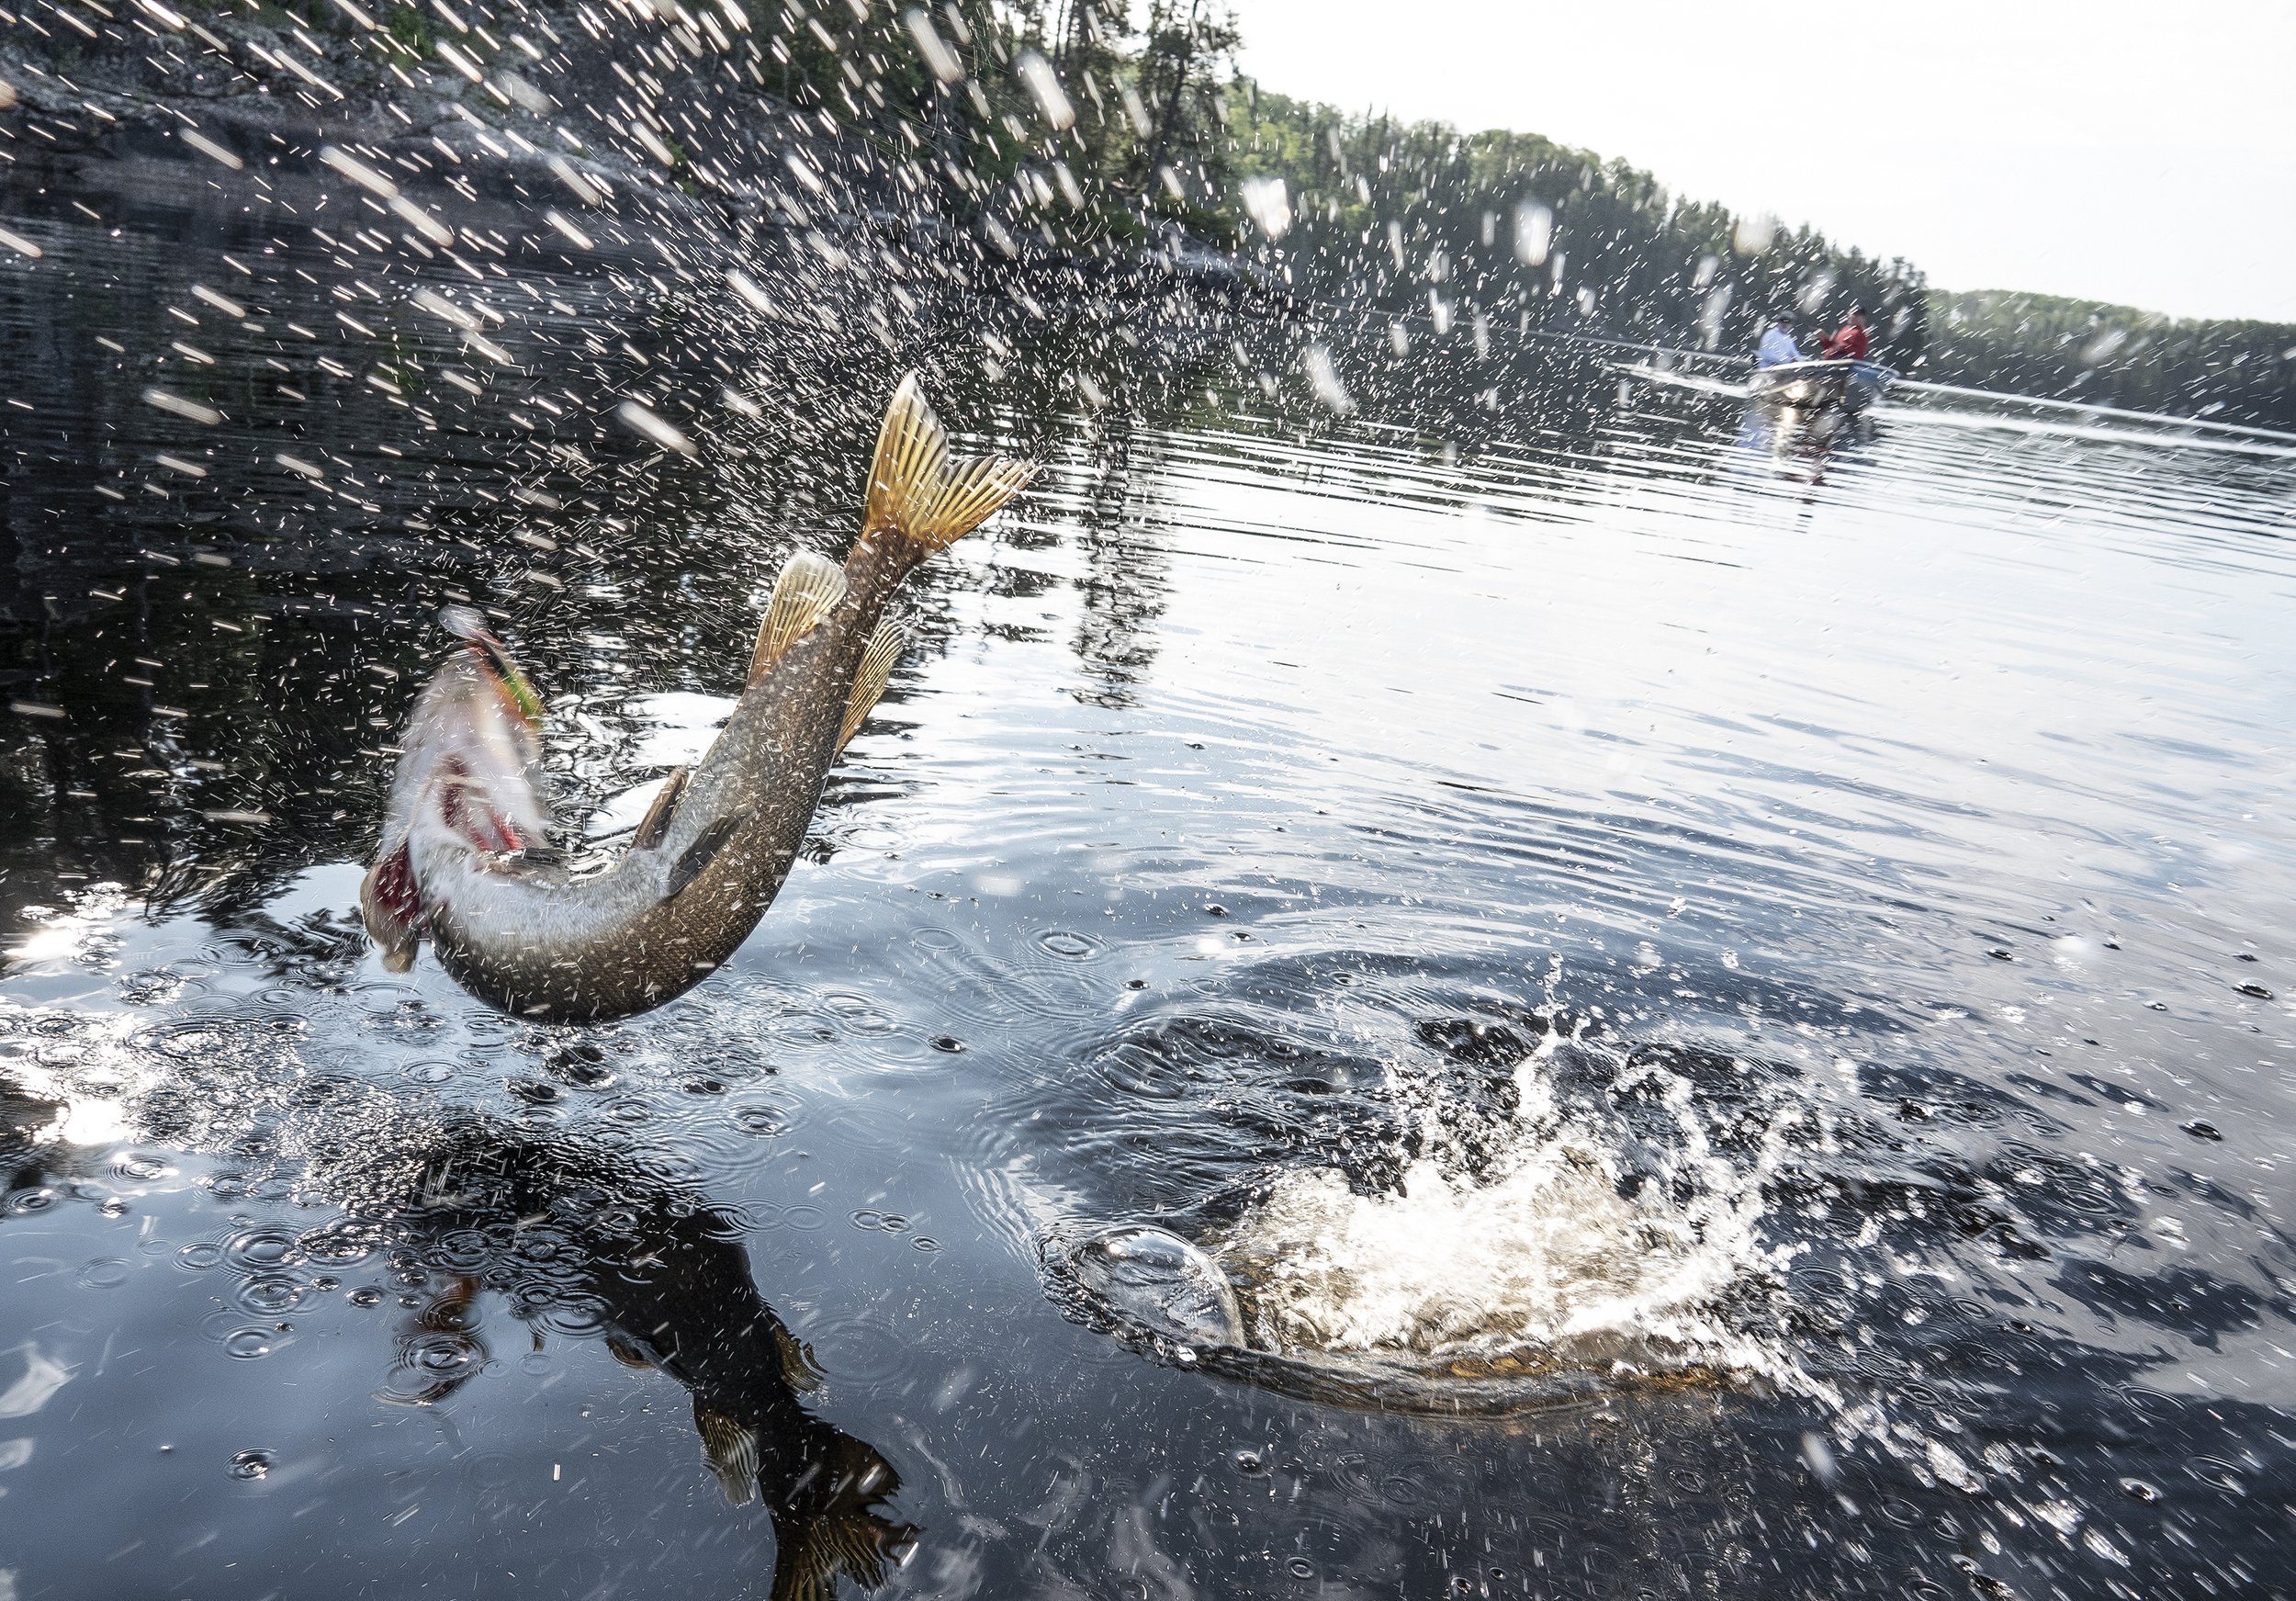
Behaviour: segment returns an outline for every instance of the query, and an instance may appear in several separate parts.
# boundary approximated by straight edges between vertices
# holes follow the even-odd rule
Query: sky
[[[1815,226],[1837,242],[1913,262],[1936,288],[2025,289],[2120,303],[2179,315],[2296,321],[2296,0],[2201,0],[2136,5],[2119,0],[1938,0],[1919,6],[1747,0],[1730,6],[1642,0],[1232,0],[1244,38],[1243,68],[1269,89],[1351,109],[1536,133],[1649,170],[1675,193]]]

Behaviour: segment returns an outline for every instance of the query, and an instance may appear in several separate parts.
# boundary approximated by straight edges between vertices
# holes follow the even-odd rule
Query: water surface
[[[46,200],[9,224],[44,247],[0,274],[8,583],[0,1256],[0,1558],[16,1597],[692,1594],[1012,1595],[2271,1595],[2296,1450],[2289,1178],[2292,474],[2279,459],[1903,415],[1821,457],[1711,400],[1434,341],[1402,368],[1379,329],[1321,328],[1365,407],[1336,419],[1309,400],[1298,333],[1173,300],[1117,311],[950,287],[876,320],[891,268],[850,240],[851,295],[762,315],[703,273],[666,305],[636,253],[579,265],[506,229],[487,284],[326,249],[259,219],[120,205],[96,223]],[[779,561],[847,536],[876,408],[912,361],[974,441],[1041,455],[1040,490],[935,569],[913,602],[922,641],[832,783],[807,861],[734,964],[661,1012],[602,1029],[546,1030],[485,1011],[435,971],[386,975],[355,923],[392,739],[453,598],[489,604],[548,698],[568,825],[604,839],[710,736]],[[1094,1238],[1149,1224],[1195,1246],[1238,1287],[1236,1339],[1191,1339],[1077,1269]],[[699,442],[691,459],[614,423],[633,396]],[[408,298],[425,283],[464,309],[505,363]]]

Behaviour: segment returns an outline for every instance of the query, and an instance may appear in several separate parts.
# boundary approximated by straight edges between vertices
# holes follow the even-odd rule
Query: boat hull
[[[1809,412],[1837,410],[1856,417],[1882,397],[1896,374],[1877,363],[1848,360],[1809,360],[1755,369],[1749,383],[1749,398],[1763,404]]]

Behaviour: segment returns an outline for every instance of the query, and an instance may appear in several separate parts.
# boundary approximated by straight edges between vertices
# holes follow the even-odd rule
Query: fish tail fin
[[[748,679],[753,683],[775,661],[844,600],[848,584],[841,568],[814,552],[801,551],[792,556],[782,569],[758,635]]]
[[[908,642],[906,627],[895,622],[884,622],[875,630],[865,650],[850,693],[836,748],[841,752],[875,706],[886,688],[890,673]]]
[[[992,457],[951,463],[947,434],[923,397],[914,371],[904,378],[889,405],[874,450],[866,499],[863,535],[892,530],[932,553],[943,550],[1000,509],[1035,476],[1035,464]]]
[[[770,1601],[833,1601],[842,1591],[840,1577],[863,1593],[880,1588],[916,1541],[919,1530],[887,1515],[886,1504],[900,1489],[899,1476],[877,1451],[853,1437],[833,1434],[804,1443],[804,1469],[771,1510],[777,1549]]]
[[[757,1498],[759,1471],[758,1439],[755,1431],[725,1414],[696,1404],[696,1419],[703,1441],[706,1462],[730,1505],[747,1505]]]

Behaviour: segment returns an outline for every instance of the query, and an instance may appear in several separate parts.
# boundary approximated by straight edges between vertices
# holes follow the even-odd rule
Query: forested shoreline
[[[1345,111],[1264,89],[1239,71],[1235,17],[1194,0],[950,0],[937,7],[869,0],[425,0],[368,10],[341,0],[192,0],[177,13],[193,29],[171,34],[133,11],[107,28],[48,6],[87,38],[25,17],[10,42],[61,71],[99,70],[129,92],[279,107],[294,94],[321,108],[316,85],[388,130],[400,87],[565,138],[568,117],[653,183],[804,216],[821,206],[821,171],[860,178],[828,204],[957,225],[986,256],[1052,254],[1080,264],[1187,258],[1288,299],[1301,313],[1387,323],[1399,350],[1424,335],[1576,334],[1726,355],[1748,353],[1765,317],[1784,308],[1828,326],[1856,304],[1874,311],[1877,360],[1944,383],[2296,426],[2296,329],[2257,322],[2190,322],[2039,294],[1934,291],[1913,264],[1870,258],[1819,233],[1673,195],[1646,172],[1536,136]],[[738,113],[702,130],[680,107],[699,85]],[[816,152],[788,166],[793,133]]]
[[[2178,320],[2127,307],[2030,293],[1988,290],[1970,292],[1930,291],[1929,358],[1920,376],[1971,387],[2250,424],[2296,429],[2296,326],[2247,320]]]

